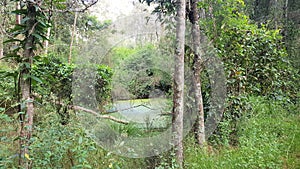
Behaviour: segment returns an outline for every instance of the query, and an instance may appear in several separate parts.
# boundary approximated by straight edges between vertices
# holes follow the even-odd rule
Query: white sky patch
[[[136,7],[135,4],[139,3],[138,0],[100,0],[91,10],[93,15],[97,16],[97,17],[100,21],[109,20],[115,21],[119,18],[128,15],[132,14]]]
[[[140,12],[145,13],[145,12],[149,14],[154,10],[154,6],[153,5],[149,6],[146,4],[142,4],[137,0],[99,0],[99,2],[94,6],[90,9],[92,15],[96,16],[100,22],[101,21],[110,20],[114,22],[115,21],[120,18],[122,18],[133,14],[142,13]]]

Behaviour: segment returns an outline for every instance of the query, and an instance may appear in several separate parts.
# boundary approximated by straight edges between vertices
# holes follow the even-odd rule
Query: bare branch
[[[77,1],[73,2],[74,3],[68,6],[70,7],[64,10],[53,9],[52,8],[50,12],[59,12],[63,13],[72,12],[83,12],[87,11],[90,7],[94,6],[98,1],[99,0],[81,0],[81,2],[80,4],[76,4],[78,3]],[[81,3],[81,7],[80,6]]]
[[[125,120],[118,119],[112,116],[106,115],[102,115],[92,110],[84,108],[85,107],[77,106],[68,106],[74,110],[78,110],[86,112],[96,116],[100,118],[107,119],[123,124],[129,124],[129,122],[127,121],[123,121]]]
[[[129,124],[129,122],[124,120],[118,119],[115,117],[107,115],[102,115],[93,110],[88,109],[80,106],[72,105],[68,105],[69,110],[70,109],[82,111],[89,113],[96,116],[97,117],[105,119],[108,119],[118,123],[125,124]],[[55,105],[67,106],[67,105],[61,102],[57,101],[49,101],[52,103],[57,104]],[[41,99],[43,97],[37,93],[32,93],[33,96]]]

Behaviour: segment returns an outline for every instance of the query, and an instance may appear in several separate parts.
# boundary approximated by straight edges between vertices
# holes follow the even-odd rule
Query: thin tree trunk
[[[16,23],[17,25],[21,24],[21,15],[16,15]],[[16,1],[16,10],[20,10],[21,9],[19,0],[17,3]]]
[[[176,4],[177,4],[177,9],[176,22],[177,20],[176,29],[176,38],[175,61],[174,84],[173,108],[172,129],[174,136],[175,153],[178,165],[182,168],[183,166],[183,142],[182,144],[183,136],[183,124],[184,98],[184,51],[185,37],[185,33],[186,25],[185,27],[186,1],[184,0],[178,0]]]
[[[274,0],[274,10],[273,8],[274,12],[273,10],[274,16],[275,28],[277,31],[278,27],[278,18],[279,20],[278,15],[278,11],[279,13],[278,8],[278,1],[276,0]]]
[[[76,27],[78,15],[78,12],[75,12],[75,15],[73,24],[73,28],[71,37],[70,48],[69,52],[68,63],[70,64],[72,60],[72,50],[73,46],[74,38],[76,31]]]
[[[205,131],[204,118],[203,101],[201,87],[201,81],[200,77],[202,66],[202,57],[201,59],[202,54],[200,49],[201,37],[199,23],[199,13],[197,5],[199,2],[199,0],[191,0],[191,10],[192,14],[190,20],[192,23],[192,29],[193,47],[194,53],[195,51],[194,59],[193,64],[194,62],[193,69],[193,83],[195,92],[195,96],[197,115],[197,120],[195,126],[195,132],[197,143],[202,147],[204,146],[205,138]]]
[[[19,164],[21,168],[27,168],[25,169],[31,168],[30,163],[30,156],[28,148],[30,144],[30,142],[32,131],[33,120],[34,110],[33,99],[31,96],[31,80],[27,77],[30,73],[30,67],[32,63],[32,58],[34,55],[33,49],[34,45],[34,38],[32,34],[36,23],[36,10],[34,4],[30,3],[27,3],[27,12],[28,10],[27,16],[29,19],[26,23],[27,28],[26,37],[26,41],[23,55],[24,59],[24,65],[30,65],[28,66],[22,66],[20,73],[19,85],[21,93],[21,97],[20,104],[21,102],[20,111],[21,112],[20,117],[20,121],[21,125],[20,134],[20,153]]]
[[[3,43],[4,35],[1,29],[0,32],[0,62],[3,60],[1,60],[3,57],[3,47],[4,49]],[[1,16],[0,15],[0,17],[1,17]]]
[[[285,23],[284,36],[285,41],[287,42],[286,39],[287,41],[288,33],[289,33],[288,30],[288,10],[289,0],[285,0],[284,9],[284,19]]]
[[[47,39],[45,42],[45,55],[47,55],[48,54],[49,42]],[[48,40],[50,37],[51,30],[50,26],[47,30],[47,33],[46,36]]]
[[[5,23],[4,18],[5,20],[4,15],[4,10],[5,6],[1,6],[0,9],[0,25],[1,23],[0,28],[0,62],[3,60],[1,60],[3,57],[3,48],[4,46],[3,47],[4,32],[4,28],[5,24],[4,26]],[[6,5],[6,2],[5,3]]]

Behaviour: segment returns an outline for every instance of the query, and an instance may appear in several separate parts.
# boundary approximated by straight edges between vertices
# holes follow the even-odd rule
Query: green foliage
[[[244,13],[245,5],[241,0],[228,0],[224,1],[212,0],[207,0],[202,3],[211,5],[198,4],[207,10],[205,11],[210,14],[206,19],[200,22],[207,35],[212,39],[219,56],[222,60],[224,64],[227,81],[227,90],[228,94],[227,105],[222,121],[219,126],[217,132],[220,136],[211,138],[213,141],[226,145],[236,145],[237,141],[237,123],[240,117],[247,116],[246,112],[252,109],[249,104],[248,95],[262,96],[266,96],[271,99],[280,100],[284,102],[290,102],[297,104],[299,90],[294,86],[298,86],[296,79],[300,77],[297,74],[298,70],[293,69],[289,60],[283,40],[279,30],[271,30],[262,25],[258,26],[252,23]],[[204,87],[204,93],[208,92]]]
[[[31,140],[31,146],[29,147],[32,152],[29,157],[32,163],[32,168],[95,168],[104,169],[113,168],[113,169],[120,168],[136,168],[136,166],[140,166],[140,168],[144,168],[144,163],[143,159],[130,159],[114,155],[104,150],[91,139],[85,132],[78,119],[75,115],[71,115],[71,119],[69,125],[61,125],[59,115],[53,111],[53,108],[49,105],[41,106],[36,107],[36,113],[34,127],[34,131]],[[19,123],[15,118],[2,113],[0,108],[0,168],[17,168],[18,162],[17,163],[18,155],[18,139],[14,139],[18,136],[17,130]]]
[[[238,143],[236,146],[216,147],[215,148],[208,146],[206,151],[195,146],[192,139],[188,139],[186,142],[185,159],[186,159],[185,164],[186,168],[199,168],[203,169],[224,168],[296,168],[300,165],[297,156],[299,152],[300,144],[298,134],[299,136],[299,112],[293,110],[295,114],[291,114],[288,110],[280,105],[280,102],[272,102],[266,99],[259,97],[249,97],[249,103],[253,110],[247,111],[248,117],[244,116],[238,123],[237,128]]]
[[[15,162],[16,164],[18,155],[15,149],[14,150],[14,146],[17,146],[17,143],[13,141],[16,139],[13,137],[16,133],[17,120],[14,120],[14,118],[6,114],[4,114],[5,109],[0,107],[0,124],[1,122],[0,131],[0,168],[13,168]]]
[[[39,124],[35,128],[36,135],[32,139],[31,149],[33,153],[34,152],[31,158],[34,161],[33,166],[35,168],[92,168],[88,155],[90,151],[95,151],[96,149],[95,144],[86,135],[82,129],[79,124],[72,123],[68,126],[62,126],[59,122],[57,115],[52,113],[45,116],[39,116]],[[75,119],[71,120],[74,121]]]
[[[104,105],[111,97],[111,93],[112,87],[111,85],[112,81],[113,71],[109,66],[103,65],[98,65],[97,70],[96,82],[95,86],[96,98],[98,102],[102,105]]]
[[[158,58],[156,48],[151,45],[145,45],[147,46],[138,47],[134,49],[126,48],[119,48],[115,50],[115,54],[112,54],[116,61],[115,66],[115,70],[116,78],[114,83],[121,85],[128,91],[132,94],[134,98],[150,98],[153,93],[156,89],[165,94],[169,95],[171,87],[172,81],[170,74],[162,70],[159,66],[161,58]]]
[[[48,99],[54,96],[55,99],[63,101],[64,99],[69,104],[72,100],[72,90],[73,74],[76,69],[81,69],[75,66],[77,65],[71,64],[63,63],[59,58],[54,55],[51,55],[47,57],[42,57],[35,61],[34,65],[32,67],[32,75],[40,79],[41,83],[34,83],[33,86],[34,91],[43,96],[44,99]],[[111,68],[105,65],[90,65],[90,67],[96,66],[96,71],[97,73],[95,77],[95,82],[91,89],[96,92],[96,98],[99,104],[102,105],[110,99],[111,83],[113,72]],[[81,77],[83,81],[87,77]]]
[[[227,109],[215,135],[211,137],[209,143],[217,147],[208,146],[207,152],[194,144],[194,139],[187,138],[185,149],[185,168],[226,168],[296,168],[300,166],[299,157],[300,149],[299,106],[297,105],[299,96],[299,84],[295,83],[299,77],[299,71],[292,68],[288,60],[294,56],[294,67],[297,67],[297,45],[289,45],[288,52],[293,55],[288,57],[284,42],[297,42],[297,24],[291,25],[287,32],[289,36],[282,39],[281,35],[282,31],[276,30],[269,30],[270,26],[261,24],[257,27],[244,13],[244,0],[205,0],[198,4],[200,8],[205,8],[209,18],[200,22],[202,27],[213,41],[219,55],[224,61],[227,75],[229,96]],[[71,105],[73,74],[76,69],[80,71],[84,77],[94,77],[82,67],[64,63],[60,55],[69,51],[67,47],[55,48],[57,53],[51,53],[46,57],[35,56],[32,68],[20,56],[28,35],[28,29],[25,25],[29,18],[23,17],[22,23],[10,31],[13,38],[7,41],[17,45],[9,56],[5,50],[6,58],[14,64],[0,63],[0,168],[17,168],[18,150],[18,121],[16,112],[18,91],[17,84],[20,70],[24,68],[31,69],[30,74],[24,77],[32,79],[33,91],[40,96],[35,99],[35,110],[34,131],[30,148],[30,159],[34,168],[144,168],[152,166],[158,168],[177,168],[174,154],[166,153],[158,157],[154,157],[155,165],[148,159],[130,159],[114,155],[98,147],[85,132],[77,116],[70,114],[68,125],[61,125],[61,117],[52,108],[53,102],[58,100]],[[110,101],[110,97],[113,74],[117,74],[116,81],[133,94],[137,98],[149,97],[151,93],[157,89],[166,93],[170,92],[172,79],[169,74],[159,69],[159,65],[155,46],[149,45],[135,48],[120,47],[113,50],[111,59],[113,62],[110,66],[90,64],[87,68],[96,70],[95,82],[86,89],[95,92],[97,101],[103,105]],[[74,23],[73,12],[72,13],[55,14],[52,31],[55,32],[55,46],[59,42],[68,46],[69,42],[69,27]],[[85,14],[80,14],[77,23],[77,31],[81,32],[82,37],[88,37],[110,25],[110,21],[102,23],[98,22],[95,17]],[[38,48],[46,38],[46,30],[50,25],[43,9],[37,8],[37,25],[32,34],[36,41],[34,49]],[[112,123],[111,128],[124,136],[140,137],[155,134],[155,132],[148,133],[133,124],[125,125]],[[157,2],[158,4],[154,12],[158,12],[161,17],[167,15],[171,17],[175,16],[175,1],[171,0],[158,1],[154,0],[139,0],[148,3]],[[209,104],[210,85],[206,72],[202,73],[203,94],[205,107]],[[45,1],[44,4],[60,10],[68,10],[67,3],[62,0]],[[26,15],[27,11],[23,8],[12,13]],[[111,131],[105,133],[105,137],[114,137]],[[11,68],[16,62],[20,63],[19,68]],[[268,0],[258,1],[261,4],[268,4]],[[256,96],[260,95],[268,96],[268,100]],[[290,3],[289,8],[295,10],[294,4]],[[259,12],[270,13],[267,8]],[[161,49],[168,45],[162,44]],[[260,13],[257,17],[265,16]]]
[[[285,1],[281,1],[263,0],[254,2],[253,0],[245,0],[247,7],[247,12],[251,19],[255,21],[258,25],[265,24],[267,28],[273,29],[277,27],[280,33],[283,37],[284,45],[286,46],[288,55],[287,59],[290,61],[293,66],[294,70],[290,70],[296,75],[299,75],[299,71],[300,61],[299,57],[300,47],[299,39],[300,35],[299,19],[299,12],[298,10],[300,6],[300,1],[294,0]],[[299,88],[299,83],[296,79],[300,77],[299,76],[294,79],[289,80],[294,83],[295,88]]]
[[[218,25],[213,25],[210,20],[204,22],[208,29],[208,33],[211,38],[215,39],[214,43],[220,56],[225,64],[228,82],[228,90],[230,94],[237,95],[242,93],[246,93],[260,95],[281,95],[291,89],[288,84],[290,80],[285,77],[293,75],[290,73],[291,68],[287,60],[287,54],[283,43],[282,42],[282,38],[277,30],[269,30],[264,27],[260,27],[250,23],[248,18],[239,7],[241,4],[243,7],[243,2],[232,0],[236,3],[223,3],[219,10],[214,12]],[[217,35],[214,33],[216,28]]]
[[[160,19],[165,19],[166,16],[175,16],[176,6],[176,2],[173,0],[139,0],[140,3],[142,3],[146,2],[149,6],[151,3],[158,4],[155,8],[153,12],[153,13],[157,13]]]
[[[39,94],[46,98],[49,97],[52,92],[56,97],[61,99],[70,97],[72,90],[71,92],[72,86],[72,74],[75,67],[75,65],[67,64],[60,61],[60,59],[52,55],[47,56],[49,57],[41,57],[35,60],[35,62],[32,66],[32,75],[40,79],[42,83],[33,83],[33,90]]]
[[[242,28],[233,27],[223,31],[222,41],[216,43],[218,46],[219,52],[226,65],[227,71],[227,76],[229,84],[229,91],[233,93],[246,93],[266,95],[274,94],[275,91],[281,94],[280,92],[285,92],[283,86],[285,86],[285,77],[289,75],[289,69],[288,65],[285,61],[286,53],[283,46],[280,42],[280,37],[277,31],[268,31],[263,28],[258,29],[255,25],[250,25]]]
[[[17,99],[17,94],[18,90],[17,88],[18,70],[15,70],[9,66],[8,65],[8,64],[4,62],[0,62],[0,78],[2,79],[0,85],[0,107],[5,109],[5,112],[11,114],[9,113],[13,113],[17,112],[17,105],[15,104]]]
[[[25,49],[25,45],[27,42],[29,36],[33,36],[34,40],[32,48],[35,50],[37,49],[37,45],[43,46],[42,43],[45,40],[47,40],[46,35],[46,29],[52,26],[48,23],[48,19],[44,12],[43,12],[39,6],[35,5],[35,10],[34,23],[34,28],[28,27],[29,26],[33,26],[28,24],[32,24],[31,17],[33,16],[28,16],[29,10],[32,10],[24,8],[12,11],[13,14],[16,14],[21,16],[22,20],[21,19],[21,24],[15,25],[15,26],[10,32],[12,33],[12,37],[7,41],[5,42],[18,42],[18,47],[13,51],[15,52],[19,51],[21,49]],[[19,38],[23,36],[28,38]]]

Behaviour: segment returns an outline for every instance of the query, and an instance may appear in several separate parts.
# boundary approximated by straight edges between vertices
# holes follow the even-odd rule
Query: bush
[[[172,84],[172,78],[169,72],[165,72],[160,66],[162,59],[155,46],[150,45],[139,47],[132,49],[120,48],[115,50],[112,58],[116,59],[115,60],[115,74],[116,76],[114,80],[115,86],[122,88],[129,92],[131,97],[140,99],[152,97],[158,97],[163,94],[168,96],[171,92]],[[120,53],[120,51],[124,51],[124,53]],[[119,61],[122,60],[122,62]]]
[[[68,102],[72,102],[72,83],[75,80],[80,80],[84,81],[86,77],[82,77],[82,79],[74,79],[78,77],[73,77],[74,72],[81,72],[76,69],[85,69],[72,64],[63,63],[61,60],[54,56],[50,56],[48,57],[39,58],[32,67],[32,74],[42,83],[34,83],[33,85],[34,91],[46,98],[51,96],[51,92],[59,100],[68,100]],[[110,97],[111,87],[112,69],[105,65],[88,65],[91,67],[88,69],[94,69],[95,67],[97,73],[92,87],[91,89],[96,92],[96,97],[100,104],[105,103]],[[90,76],[89,74],[84,76]]]
[[[17,88],[18,81],[17,83],[18,75],[18,70],[13,68],[9,66],[4,62],[0,62],[0,76],[1,80],[0,85],[0,108],[3,108],[5,112],[5,113],[10,114],[18,112],[17,108],[18,110],[17,104],[15,104],[17,101],[17,94],[18,86]]]

